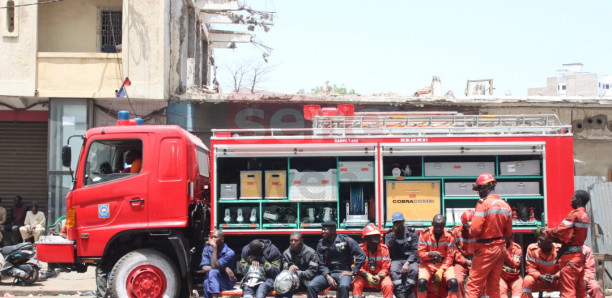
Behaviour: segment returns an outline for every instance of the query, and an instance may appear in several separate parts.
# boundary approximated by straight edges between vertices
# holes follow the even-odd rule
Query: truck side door
[[[103,254],[104,248],[101,244],[105,244],[116,234],[123,231],[144,229],[148,228],[148,182],[152,160],[148,149],[142,144],[148,144],[146,135],[139,134],[137,138],[94,139],[90,141],[86,151],[85,163],[81,172],[82,186],[77,188],[73,194],[76,201],[76,226],[78,230],[77,247],[77,255],[84,256],[95,256]]]

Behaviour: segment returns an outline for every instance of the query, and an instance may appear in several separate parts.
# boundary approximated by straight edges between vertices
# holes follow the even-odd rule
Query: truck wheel
[[[177,297],[180,291],[178,273],[175,267],[168,257],[158,251],[151,249],[139,249],[125,255],[116,263],[111,272],[109,278],[109,292],[112,297],[159,297],[170,298]]]

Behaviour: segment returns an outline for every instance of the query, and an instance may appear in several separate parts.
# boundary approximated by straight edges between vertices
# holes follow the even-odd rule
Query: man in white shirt
[[[32,207],[30,211],[27,211],[23,226],[19,228],[22,238],[24,242],[28,239],[33,236],[35,243],[44,232],[46,220],[44,213],[38,211],[38,202],[32,202]]]

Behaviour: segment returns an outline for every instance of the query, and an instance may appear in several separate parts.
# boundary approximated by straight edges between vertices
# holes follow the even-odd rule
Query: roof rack
[[[407,135],[416,136],[439,135],[474,134],[506,134],[510,135],[523,134],[571,134],[571,125],[562,125],[557,115],[551,114],[523,115],[464,115],[460,114],[448,115],[428,115],[424,114],[406,115],[394,115],[370,113],[362,115],[356,112],[354,116],[314,116],[313,121],[313,135]]]

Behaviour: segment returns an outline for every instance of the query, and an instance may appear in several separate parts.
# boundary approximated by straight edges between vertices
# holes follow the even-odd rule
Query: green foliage
[[[309,93],[310,94],[323,94],[327,93],[332,94],[354,95],[358,95],[358,93],[353,89],[347,89],[343,84],[339,86],[335,84],[332,84],[328,81],[326,81],[324,86],[319,86],[311,89]],[[298,90],[297,94],[306,94],[305,90],[303,89],[299,89],[301,90]]]

